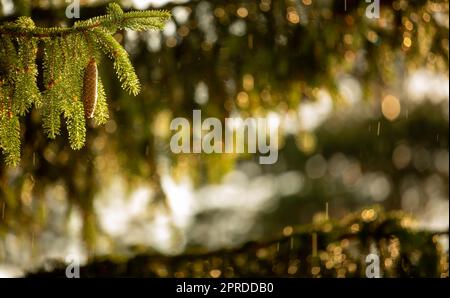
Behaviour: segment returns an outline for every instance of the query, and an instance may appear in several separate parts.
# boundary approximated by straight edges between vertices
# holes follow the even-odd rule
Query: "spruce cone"
[[[85,113],[86,118],[93,118],[95,110],[97,99],[97,85],[98,83],[97,78],[98,74],[96,61],[92,57],[85,70],[84,76],[83,91],[83,101]]]

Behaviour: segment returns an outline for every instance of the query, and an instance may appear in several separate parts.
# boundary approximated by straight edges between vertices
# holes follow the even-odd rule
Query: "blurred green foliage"
[[[380,277],[448,277],[448,255],[438,242],[439,233],[415,231],[412,227],[414,220],[403,212],[385,212],[376,206],[346,216],[342,221],[330,221],[322,214],[316,217],[316,221],[309,225],[297,228],[290,226],[283,229],[283,235],[276,240],[265,242],[251,242],[238,249],[209,252],[194,250],[179,256],[167,256],[143,254],[128,259],[107,257],[92,258],[80,271],[80,276],[85,277],[105,276],[112,277],[272,277],[367,277],[366,269],[373,262],[365,259],[367,255],[373,254],[379,257],[379,261],[374,265],[379,266]],[[29,274],[28,277],[65,277],[65,266],[55,262],[48,262],[46,268]]]
[[[421,188],[430,177],[444,183],[442,192],[448,199],[448,172],[439,170],[435,157],[442,151],[448,155],[448,114],[443,113],[449,103],[434,103],[432,97],[420,104],[411,104],[404,84],[407,77],[420,68],[448,76],[448,1],[381,1],[381,18],[372,20],[365,18],[365,1],[348,1],[346,12],[341,1],[259,1],[190,1],[182,5],[169,4],[165,7],[175,15],[162,34],[121,32],[114,36],[130,54],[142,84],[142,94],[135,98],[123,94],[106,61],[100,69],[109,103],[111,120],[102,128],[87,127],[86,147],[74,153],[62,137],[48,143],[39,123],[40,115],[34,112],[23,121],[22,161],[17,169],[0,168],[0,238],[11,231],[25,237],[42,232],[51,221],[46,212],[46,190],[55,184],[63,185],[71,208],[80,208],[83,219],[83,232],[89,251],[95,251],[97,239],[103,235],[94,210],[94,198],[118,173],[127,180],[130,193],[142,180],[151,183],[156,193],[155,204],[165,204],[166,195],[160,181],[168,161],[169,174],[178,179],[187,174],[198,186],[220,182],[225,174],[246,161],[253,161],[255,157],[247,155],[172,155],[168,146],[170,135],[168,127],[170,119],[181,116],[190,118],[194,109],[201,109],[203,117],[263,116],[273,111],[282,116],[297,115],[299,106],[319,102],[324,91],[331,95],[333,109],[348,111],[329,118],[315,130],[299,129],[293,133],[284,130],[280,137],[280,160],[276,165],[260,167],[263,173],[304,172],[309,159],[320,154],[328,163],[341,155],[355,169],[357,178],[372,173],[382,174],[390,183],[391,191],[381,204],[388,210],[403,208],[402,195],[411,181]],[[356,246],[357,255],[345,264],[326,269],[327,255],[340,246],[351,221],[331,223],[332,231],[324,232],[313,226],[293,233],[298,250],[289,250],[291,236],[269,244],[253,243],[240,249],[193,256],[185,255],[175,257],[149,256],[137,257],[125,263],[95,261],[84,269],[86,275],[104,274],[117,275],[174,276],[180,271],[185,276],[206,276],[218,268],[223,276],[310,276],[313,268],[321,268],[316,275],[336,276],[345,271],[344,276],[364,276],[359,257],[368,252],[371,242],[382,251],[401,243],[400,253],[385,274],[395,276],[440,276],[448,271],[437,248],[431,232],[414,232],[399,225],[404,215],[377,213],[380,219],[373,225],[361,222],[360,213],[352,217],[365,228],[347,240]],[[343,218],[351,211],[374,203],[370,196],[356,193],[356,178],[346,179],[328,174],[319,179],[306,177],[302,192],[282,197],[278,210],[259,214],[253,232],[266,240],[285,227],[311,223],[312,215],[323,210],[328,201],[333,218]],[[353,109],[339,87],[339,80],[350,75],[361,89],[362,104],[378,112],[368,115],[362,110]],[[51,19],[44,13],[50,8],[38,5],[30,10],[38,25],[51,25],[65,19],[61,8],[52,8]],[[382,100],[391,94],[402,104],[399,118],[389,120],[380,110]],[[397,166],[393,154],[399,147],[408,149],[411,156],[406,165]],[[313,230],[318,236],[318,257],[310,258],[311,248],[300,243],[310,244]],[[98,15],[104,7],[82,7],[82,15],[88,17]],[[207,100],[198,97],[199,86],[207,86]],[[198,222],[211,220],[215,214],[198,214]],[[418,246],[424,255],[417,259]],[[420,166],[421,156],[428,160]],[[239,266],[240,253],[245,261]],[[382,256],[382,264],[389,258]]]

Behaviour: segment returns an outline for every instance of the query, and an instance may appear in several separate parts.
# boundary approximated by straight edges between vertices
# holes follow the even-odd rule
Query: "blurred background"
[[[449,34],[448,1],[380,1],[380,18],[369,19],[366,15],[368,2],[353,0],[229,0],[202,1],[192,0],[135,0],[119,2],[124,9],[165,9],[173,14],[162,32],[117,32],[115,37],[129,53],[143,87],[140,96],[131,97],[122,92],[107,58],[99,65],[109,104],[110,118],[105,126],[88,128],[86,146],[78,151],[70,150],[65,132],[55,140],[47,140],[41,126],[39,111],[34,111],[22,120],[23,143],[21,165],[13,168],[0,163],[0,276],[20,276],[52,259],[64,259],[69,255],[78,257],[84,263],[94,256],[131,256],[142,252],[175,256],[199,247],[207,252],[241,247],[247,241],[265,241],[290,232],[295,227],[316,221],[324,214],[331,219],[340,220],[350,213],[374,206],[388,210],[400,210],[414,218],[414,226],[420,230],[447,231],[449,222],[449,154],[448,150],[449,102],[448,68]],[[203,117],[268,117],[280,125],[278,162],[272,165],[259,165],[258,156],[251,154],[171,154],[169,122],[176,117],[192,118],[193,109],[201,109]],[[20,1],[0,0],[0,20],[10,20],[20,15],[30,15],[39,26],[70,25],[73,21],[65,17],[65,8],[72,2],[52,0]],[[82,19],[103,14],[107,1],[81,1]],[[440,237],[441,244],[448,251],[448,237]]]

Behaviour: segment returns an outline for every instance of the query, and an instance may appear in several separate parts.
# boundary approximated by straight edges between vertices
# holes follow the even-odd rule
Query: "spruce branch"
[[[114,67],[116,71],[118,77],[122,84],[122,88],[127,91],[131,94],[136,95],[140,92],[140,84],[131,61],[130,62],[127,52],[123,48],[114,38],[114,37],[99,29],[95,29],[93,33],[98,41],[101,48],[110,58],[114,59]]]
[[[98,79],[97,96],[97,103],[95,108],[94,117],[94,121],[96,125],[101,125],[106,123],[109,118],[109,115],[108,108],[106,100],[106,96],[103,84],[100,78]]]
[[[7,164],[11,164],[16,165],[20,160],[20,126],[19,117],[10,114],[2,115],[0,117],[0,147],[3,151],[5,155],[5,160]]]
[[[59,27],[45,28],[36,26],[30,17],[20,17],[14,22],[8,22],[0,26],[0,147],[5,155],[5,162],[10,165],[16,165],[20,159],[20,116],[26,115],[34,105],[41,112],[44,131],[50,139],[60,134],[61,114],[65,118],[70,144],[73,149],[83,148],[86,136],[86,118],[92,118],[96,125],[104,124],[109,117],[105,91],[97,72],[97,67],[102,52],[114,60],[114,67],[123,89],[136,96],[140,90],[140,83],[126,51],[112,36],[117,30],[126,29],[138,31],[162,29],[170,14],[166,11],[139,11],[123,12],[119,5],[112,3],[108,7],[105,15],[77,22],[70,28]],[[42,73],[44,90],[41,92],[38,87],[38,67],[36,63],[39,48],[43,49]]]
[[[82,32],[90,31],[98,28],[115,29],[114,32],[120,29],[127,29],[143,31],[144,30],[161,30],[164,26],[165,21],[170,18],[170,12],[162,10],[140,11],[123,12],[120,6],[115,3],[110,3],[107,9],[107,14],[102,16],[94,17],[86,20],[78,21],[71,27],[66,28],[62,27],[54,27],[46,28],[42,27],[22,28],[16,23],[9,22],[0,26],[0,35],[21,36],[26,36],[42,38],[49,37],[59,37],[71,34],[78,34]]]

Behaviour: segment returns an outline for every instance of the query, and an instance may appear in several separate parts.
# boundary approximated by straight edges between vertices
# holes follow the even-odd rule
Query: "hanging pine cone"
[[[85,114],[86,118],[93,118],[98,95],[97,92],[97,86],[98,82],[97,75],[98,77],[97,65],[95,59],[91,58],[85,70],[84,76],[83,93],[83,99]]]

